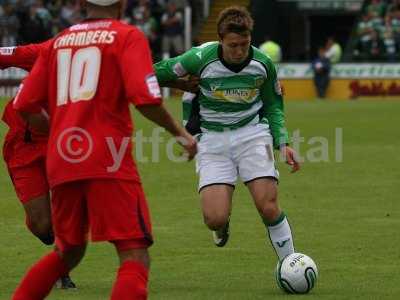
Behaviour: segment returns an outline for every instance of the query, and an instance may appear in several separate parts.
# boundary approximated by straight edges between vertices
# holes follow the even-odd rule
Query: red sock
[[[62,276],[68,273],[68,270],[64,263],[55,251],[44,257],[38,262],[34,265],[31,268],[25,276],[16,290],[13,296],[12,300],[42,300],[48,295],[56,281]]]
[[[144,267],[142,263],[134,261],[125,261],[121,266],[118,271],[117,278],[112,291],[111,300],[146,300],[147,298],[148,269]]]

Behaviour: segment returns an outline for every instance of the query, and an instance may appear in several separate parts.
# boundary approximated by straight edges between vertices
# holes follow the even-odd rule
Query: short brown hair
[[[249,12],[245,7],[237,6],[232,6],[226,8],[220,12],[217,22],[217,26],[218,34],[221,39],[228,33],[236,33],[242,35],[252,34],[251,33],[253,29],[254,22]]]

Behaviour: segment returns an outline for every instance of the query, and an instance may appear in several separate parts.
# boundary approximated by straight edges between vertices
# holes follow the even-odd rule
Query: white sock
[[[278,256],[280,261],[285,257],[290,254],[294,253],[293,237],[291,231],[289,224],[285,215],[284,214],[278,219],[284,218],[278,224],[271,226],[267,226],[268,230],[270,239],[273,246]]]

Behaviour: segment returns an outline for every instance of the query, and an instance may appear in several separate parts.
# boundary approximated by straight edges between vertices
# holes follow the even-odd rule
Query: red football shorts
[[[13,167],[8,167],[8,171],[11,179],[13,183],[16,193],[19,199],[23,204],[35,198],[49,194],[49,187],[46,174],[45,158],[41,158],[34,161],[26,165]]]
[[[101,178],[70,182],[56,186],[52,190],[52,210],[53,228],[60,247],[66,247],[70,245],[81,245],[87,241],[89,233],[92,241],[109,241],[128,249],[133,248],[147,248],[153,243],[150,216],[145,196],[141,184],[133,181]]]

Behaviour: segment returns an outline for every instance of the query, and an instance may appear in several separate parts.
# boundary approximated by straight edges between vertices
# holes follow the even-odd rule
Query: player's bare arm
[[[175,88],[184,91],[192,93],[197,93],[199,90],[199,85],[200,81],[199,77],[195,76],[189,76],[189,77],[185,79],[181,78],[175,80],[169,81],[160,82],[160,85],[164,87]]]
[[[162,104],[160,105],[151,105],[137,106],[137,108],[142,115],[160,126],[164,128],[174,136],[185,150],[187,151],[189,160],[192,160],[195,156],[197,152],[197,143],[193,136],[191,135],[175,121],[169,113]]]

